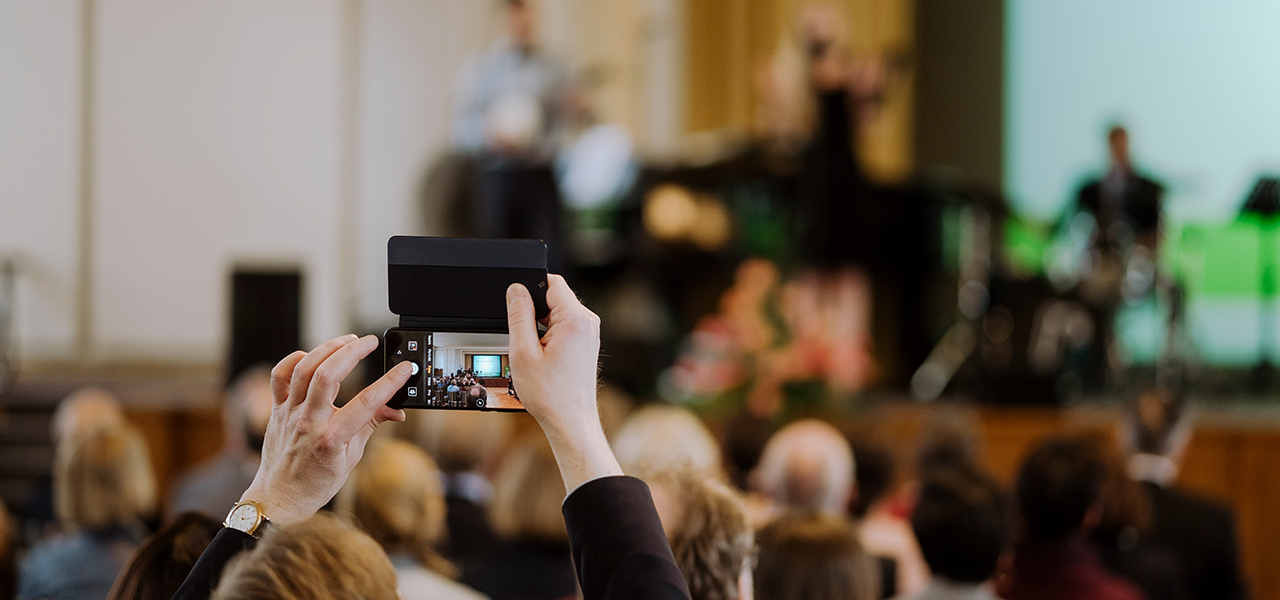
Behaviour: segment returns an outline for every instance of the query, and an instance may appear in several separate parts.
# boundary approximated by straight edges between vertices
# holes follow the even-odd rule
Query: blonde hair
[[[611,446],[625,473],[642,476],[646,473],[682,470],[723,479],[722,459],[719,445],[702,421],[687,408],[665,405],[650,405],[640,409],[627,419],[614,437]]]
[[[446,505],[440,471],[433,460],[419,448],[406,441],[391,439],[371,445],[349,479],[347,487],[339,497],[338,508],[390,553],[404,552],[411,555],[428,568],[450,577],[456,577],[458,569],[433,550],[446,534]]]
[[[51,426],[51,434],[54,441],[59,444],[86,434],[101,426],[116,426],[125,422],[124,414],[118,399],[109,391],[101,387],[87,386],[76,390],[63,399],[55,410]]]
[[[555,458],[546,439],[539,433],[531,433],[518,440],[510,450],[494,480],[494,495],[491,507],[491,516],[495,530],[501,535],[510,538],[532,538],[556,542],[568,542],[568,536],[561,511],[561,506],[566,493]]]
[[[271,528],[253,551],[243,553],[228,565],[220,584],[211,597],[216,600],[254,600],[261,599],[298,600],[319,600],[360,598],[367,600],[398,600],[396,573],[387,555],[373,539],[346,522],[322,513],[301,522],[278,528]]]
[[[740,591],[738,583],[754,547],[753,530],[743,503],[736,493],[718,481],[688,473],[666,475],[659,478],[674,483],[682,509],[679,521],[673,528],[670,543],[676,562],[686,580],[693,600],[737,600]]]
[[[100,530],[131,523],[156,509],[156,485],[147,448],[142,437],[134,427],[125,422],[96,427],[60,442],[55,453],[54,484],[55,508],[59,520],[67,527]]]

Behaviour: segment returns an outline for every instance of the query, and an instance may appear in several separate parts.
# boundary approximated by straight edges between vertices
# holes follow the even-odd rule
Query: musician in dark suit
[[[1078,218],[1086,214],[1096,224],[1096,230],[1088,248],[1089,255],[1079,274],[1080,280],[1075,293],[1088,308],[1095,325],[1095,336],[1079,373],[1087,389],[1101,392],[1109,380],[1115,341],[1114,326],[1115,313],[1122,299],[1137,301],[1148,297],[1154,289],[1156,256],[1159,236],[1163,189],[1162,185],[1136,172],[1130,157],[1128,132],[1117,124],[1108,131],[1109,167],[1100,178],[1090,181],[1079,190],[1075,210],[1067,212],[1071,229],[1075,231]]]
[[[1159,225],[1163,187],[1158,183],[1141,175],[1134,168],[1129,154],[1128,135],[1126,128],[1116,125],[1108,131],[1110,162],[1108,171],[1099,179],[1089,182],[1078,192],[1077,209],[1092,214],[1098,225],[1098,244],[1107,250],[1124,252],[1134,244],[1141,244],[1150,250],[1155,248]]]
[[[547,292],[551,327],[562,327],[561,333],[539,339],[533,302],[528,290],[516,283],[507,291],[512,371],[530,374],[521,380],[525,406],[541,427],[554,451],[565,489],[570,492],[561,505],[582,597],[588,600],[690,600],[688,588],[669,547],[647,486],[642,481],[624,475],[603,434],[596,403],[599,319],[582,305],[561,277],[551,275]],[[309,353],[297,352],[284,359],[273,372],[274,405],[259,473],[175,596],[183,600],[208,598],[230,560],[256,546],[258,537],[275,527],[304,522],[336,494],[357,462],[370,435],[380,422],[404,419],[404,412],[384,406],[411,375],[406,363],[397,366],[341,408],[334,407],[338,384],[362,359],[378,347],[377,336],[346,336],[329,341]],[[307,573],[283,571],[274,574],[285,580],[307,577]]]
[[[1221,599],[1232,600],[1247,598],[1246,587],[1241,574],[1239,547],[1234,515],[1229,508],[1174,488],[1178,473],[1178,464],[1192,433],[1182,402],[1170,395],[1154,391],[1140,395],[1131,412],[1129,428],[1132,452],[1128,464],[1129,475],[1140,483],[1150,499],[1152,523],[1148,538],[1151,544],[1167,549],[1181,564],[1181,570],[1195,600]]]

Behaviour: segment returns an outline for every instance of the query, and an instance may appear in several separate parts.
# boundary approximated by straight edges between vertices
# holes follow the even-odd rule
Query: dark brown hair
[[[151,536],[134,554],[115,582],[107,600],[166,600],[172,597],[185,579],[200,556],[222,526],[219,522],[202,514],[192,512],[183,514]]]
[[[976,584],[990,579],[995,573],[1000,555],[1005,550],[1011,535],[1009,504],[1002,489],[989,475],[976,470],[957,468],[932,471],[922,483],[917,503],[911,519],[912,528],[923,556],[933,574],[955,582]]]
[[[16,584],[15,545],[16,538],[9,515],[3,503],[0,501],[0,600],[12,600],[16,594]]]
[[[864,552],[855,527],[842,517],[817,514],[800,514],[782,517],[765,528],[759,535],[759,561],[755,574],[755,597],[759,600],[874,600],[880,596],[879,576],[874,560]]]

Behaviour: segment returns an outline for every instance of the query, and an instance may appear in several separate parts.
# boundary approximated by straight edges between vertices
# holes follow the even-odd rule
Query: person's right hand
[[[257,501],[263,508],[263,513],[277,524],[284,525],[309,518],[337,493],[362,455],[366,443],[376,427],[387,420],[402,421],[405,417],[403,411],[384,406],[410,377],[410,366],[407,362],[399,364],[340,408],[334,405],[341,382],[362,359],[378,347],[378,338],[372,335],[361,338],[348,335],[328,341],[308,353],[298,351],[285,358],[273,369],[271,382],[274,404],[264,442],[261,464],[253,482],[240,499]]]
[[[512,284],[507,291],[511,372],[516,392],[524,406],[539,423],[549,440],[561,471],[566,490],[572,492],[578,485],[602,476],[623,474],[602,431],[596,401],[600,322],[598,317],[582,305],[561,276],[548,275],[547,303],[550,311],[546,321],[549,330],[539,339],[534,306],[529,291],[521,284]]]

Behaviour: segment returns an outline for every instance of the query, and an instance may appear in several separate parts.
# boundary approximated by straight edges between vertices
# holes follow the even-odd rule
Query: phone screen
[[[416,365],[415,373],[388,405],[395,407],[471,410],[524,411],[512,380],[508,349],[508,333],[490,333],[432,332],[397,328],[386,331],[386,370],[408,360]]]

